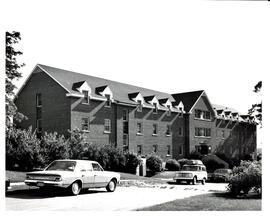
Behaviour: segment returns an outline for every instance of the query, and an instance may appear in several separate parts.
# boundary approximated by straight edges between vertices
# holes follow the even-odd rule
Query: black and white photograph
[[[26,213],[35,214],[45,211],[51,213],[82,213],[137,214],[188,213],[205,214],[209,212],[263,214],[267,211],[267,139],[267,113],[262,111],[262,102],[267,111],[267,75],[270,71],[269,53],[270,47],[269,22],[270,18],[269,1],[227,1],[185,0],[181,1],[147,0],[130,1],[126,0],[67,0],[27,1],[1,1],[1,47],[5,77],[2,72],[1,95],[2,104],[1,139],[1,193],[1,211],[7,215]]]

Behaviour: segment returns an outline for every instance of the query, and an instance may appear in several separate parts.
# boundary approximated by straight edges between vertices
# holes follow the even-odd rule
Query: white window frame
[[[109,94],[105,94],[106,99],[105,106],[105,107],[110,108],[111,108],[111,102],[112,104],[111,97]]]
[[[111,133],[111,120],[109,119],[104,119],[104,133]]]
[[[137,122],[137,135],[142,135],[143,133],[143,126],[142,122]],[[139,125],[140,125],[140,126],[139,127]]]
[[[42,107],[42,94],[41,93],[37,93],[36,96],[36,107]],[[38,103],[41,102],[41,104]]]
[[[89,91],[87,90],[82,90],[82,92],[83,96],[84,96],[82,100],[82,104],[87,104],[87,106],[90,102],[89,95]],[[85,93],[87,93],[87,102],[85,102],[86,97]]]
[[[84,130],[86,132],[90,130],[90,122],[88,117],[82,117],[81,122],[82,120],[81,124],[81,128],[83,132]],[[83,123],[84,119],[87,119],[87,129],[83,129]],[[85,125],[84,124],[84,126],[85,126]]]

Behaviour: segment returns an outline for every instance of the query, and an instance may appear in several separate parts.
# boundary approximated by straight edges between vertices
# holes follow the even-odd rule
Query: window
[[[183,146],[181,144],[179,147],[179,155],[182,155],[183,153]]]
[[[179,128],[179,135],[182,136],[183,134],[183,130],[181,126]]]
[[[171,155],[171,146],[169,145],[167,145],[167,155]]]
[[[195,109],[195,118],[201,118],[201,110]]]
[[[142,124],[143,123],[139,122],[137,124],[137,134],[142,134],[143,130]]]
[[[204,111],[204,119],[206,119],[210,120],[211,116],[210,112],[208,111]]]
[[[157,124],[153,124],[153,135],[157,135],[158,131],[158,125]]]
[[[96,171],[103,171],[103,170],[99,164],[93,163],[92,164],[93,170]]]
[[[82,130],[88,131],[89,129],[89,119],[87,118],[82,118]]]
[[[209,128],[195,128],[195,136],[202,137],[211,137],[211,129]]]
[[[157,145],[153,145],[153,152],[156,153],[157,153]]]
[[[157,103],[153,103],[154,107],[153,113],[156,114],[158,113]]]
[[[105,93],[106,100],[107,98],[105,106],[107,107],[111,107],[111,102],[110,95],[106,94]]]
[[[137,154],[140,155],[142,154],[142,146],[141,145],[137,145]]]
[[[171,125],[167,125],[166,134],[167,135],[171,135]]]
[[[82,99],[82,103],[87,104],[89,104],[89,93],[90,92],[86,91],[83,90],[82,92],[84,96],[83,101]]]
[[[171,109],[170,105],[167,105],[168,110],[167,111],[167,116],[171,116]]]
[[[137,110],[138,112],[142,112],[142,101],[141,100],[137,100],[138,104]]]
[[[124,134],[128,134],[128,129],[129,131],[128,126],[128,122],[126,121],[124,122],[123,123],[123,132]]]
[[[210,120],[211,118],[211,113],[208,111],[204,111],[197,109],[195,109],[195,118],[197,118],[206,120]]]
[[[110,133],[111,131],[111,120],[109,119],[105,119],[104,122],[104,132]]]
[[[128,110],[123,110],[123,121],[127,121],[128,119]]]
[[[39,134],[42,130],[42,120],[41,119],[37,119],[37,123],[36,121],[37,127],[37,131]]]
[[[126,147],[128,146],[128,135],[127,134],[123,134],[123,146]]]
[[[42,102],[41,93],[37,93],[36,96],[36,107],[41,107],[42,106]]]

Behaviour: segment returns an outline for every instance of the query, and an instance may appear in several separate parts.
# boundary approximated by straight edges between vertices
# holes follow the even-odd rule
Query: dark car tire
[[[114,192],[116,188],[116,181],[115,180],[111,180],[106,187],[106,190],[109,192]]]
[[[205,186],[206,179],[204,177],[202,181],[201,180],[203,186],[204,184]]]
[[[177,179],[176,182],[178,184],[182,183],[181,182],[181,180]]]
[[[73,182],[71,186],[70,185],[70,190],[71,194],[75,196],[79,194],[81,190],[81,187],[79,183],[77,182]]]
[[[192,181],[192,184],[195,185],[197,184],[197,177],[195,176]]]

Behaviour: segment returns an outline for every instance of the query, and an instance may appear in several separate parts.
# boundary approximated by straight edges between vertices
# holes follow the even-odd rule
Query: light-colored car
[[[174,179],[176,182],[177,183],[182,183],[180,182],[185,181],[188,183],[193,182],[191,183],[195,185],[197,182],[201,182],[204,185],[207,178],[207,176],[206,167],[201,163],[202,164],[198,163],[192,164],[194,163],[188,163],[183,166],[182,170],[176,173]]]
[[[55,160],[50,164],[42,171],[38,171],[26,173],[26,177],[25,184],[31,186],[36,186],[42,188],[51,187],[60,188],[64,188],[68,189],[74,195],[78,195],[82,189],[96,188],[100,188],[105,187],[107,191],[112,192],[116,189],[117,184],[120,180],[120,174],[115,172],[105,171],[103,169],[98,162],[94,161],[84,160]]]

